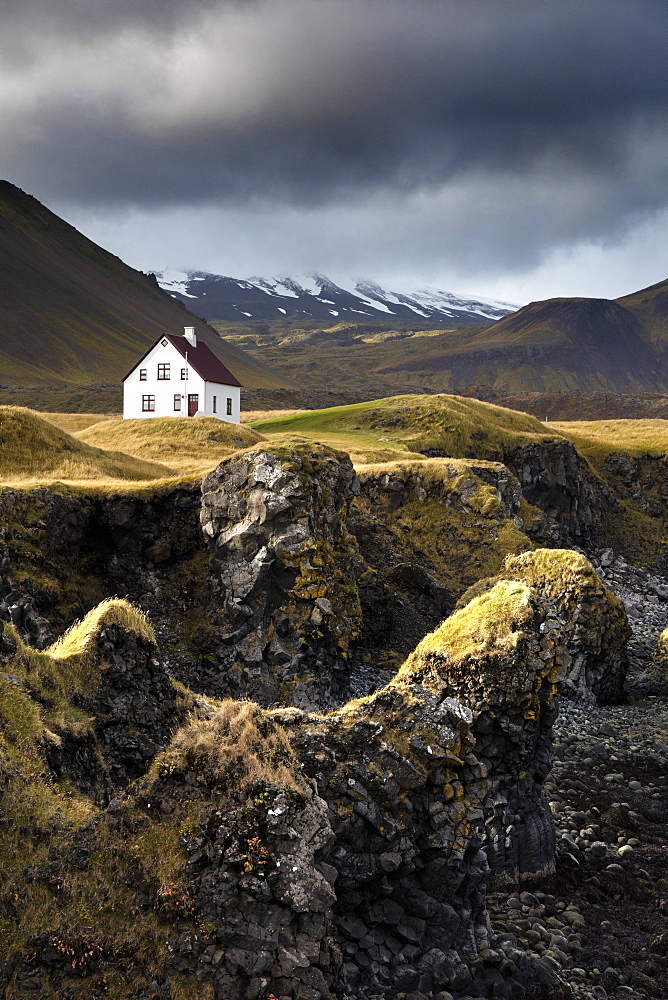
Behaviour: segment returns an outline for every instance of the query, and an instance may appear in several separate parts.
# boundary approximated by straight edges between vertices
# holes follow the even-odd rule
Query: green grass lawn
[[[442,394],[438,395],[406,395],[255,421],[252,426],[271,441],[284,445],[314,441],[349,453],[355,465],[394,461],[432,451],[446,456],[500,460],[512,447],[557,436],[535,418],[473,399]]]

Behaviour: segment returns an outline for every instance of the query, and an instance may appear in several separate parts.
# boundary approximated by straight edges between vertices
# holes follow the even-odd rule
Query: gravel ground
[[[668,998],[668,839],[665,832],[668,815],[668,689],[652,675],[653,654],[659,634],[668,624],[668,582],[625,563],[608,550],[593,556],[604,582],[624,600],[633,630],[626,704],[602,708],[577,706],[563,702],[556,728],[554,767],[545,785],[559,834],[555,872],[522,876],[516,884],[497,883],[488,899],[494,927],[498,935],[494,950],[501,954],[517,947],[541,954],[572,987],[577,998]]]

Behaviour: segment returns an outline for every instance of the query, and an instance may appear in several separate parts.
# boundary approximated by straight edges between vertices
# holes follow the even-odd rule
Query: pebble
[[[648,599],[651,582],[665,584],[610,554],[609,567],[600,572],[605,582],[626,604],[633,635],[629,644],[629,702],[616,706],[579,705],[562,699],[554,730],[554,766],[543,787],[557,828],[557,852],[571,857],[570,865],[600,866],[601,880],[592,874],[587,880],[592,889],[609,883],[607,876],[625,873],[628,860],[643,848],[639,838],[627,835],[626,819],[632,824],[645,822],[643,802],[665,798],[666,788],[643,777],[648,760],[663,766],[658,770],[668,774],[668,701],[654,697],[650,671],[657,637],[668,624],[668,606]],[[516,946],[539,957],[572,986],[574,999],[591,1000],[640,996],[625,984],[625,967],[586,970],[576,964],[587,938],[586,903],[577,908],[565,888],[562,894],[551,895],[537,891],[512,892],[489,903],[494,922],[505,921],[504,932],[496,937],[496,948]],[[626,829],[610,831],[608,817],[591,802],[591,780],[600,785],[613,810],[624,814],[614,821]],[[604,920],[599,928],[624,956],[624,936],[611,920]],[[583,764],[593,778],[582,781],[577,768]],[[609,993],[597,982],[605,975]],[[638,878],[641,870],[633,867],[633,878]],[[591,925],[597,927],[596,910]]]

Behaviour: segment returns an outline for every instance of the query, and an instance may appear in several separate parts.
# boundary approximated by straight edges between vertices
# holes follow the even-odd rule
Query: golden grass
[[[548,597],[561,596],[568,585],[585,578],[591,583],[601,587],[599,578],[588,559],[580,553],[567,549],[552,549],[540,548],[517,555],[509,555],[506,559],[501,573],[515,579],[519,578],[531,586],[538,586]]]
[[[316,441],[349,454],[356,467],[417,458],[426,450],[439,451],[445,456],[501,460],[510,449],[534,441],[543,441],[554,436],[534,417],[469,398],[441,394],[437,395],[404,395],[368,402],[255,421],[253,426],[273,442],[289,446],[310,441]]]
[[[87,658],[94,647],[102,630],[111,626],[118,626],[142,639],[155,643],[156,639],[154,630],[143,611],[125,600],[113,598],[103,602],[93,609],[80,621],[71,626],[46,652],[51,658],[63,660],[74,657]]]
[[[35,412],[22,407],[0,407],[0,484],[11,485],[60,481],[64,482],[95,481],[110,482],[145,481],[165,478],[174,474],[173,470],[163,465],[91,446],[68,434]]]
[[[309,412],[308,410],[300,409],[275,409],[271,410],[249,410],[241,412],[241,423],[244,424],[257,422],[265,420],[272,420],[303,413]]]
[[[117,415],[107,415],[99,413],[68,413],[58,412],[36,411],[39,416],[63,430],[69,434],[75,434],[91,426],[95,423],[107,421],[111,419],[118,419]]]
[[[78,434],[79,441],[101,448],[118,450],[145,461],[161,462],[182,475],[203,475],[237,450],[250,448],[265,439],[260,434],[248,427],[219,420],[213,417],[157,417],[126,420],[120,419],[97,423]]]
[[[550,427],[557,429],[574,443],[577,450],[594,462],[603,459],[611,452],[625,452],[636,456],[646,454],[657,456],[668,454],[668,419],[620,419],[618,420],[583,421],[557,422]]]
[[[194,720],[178,732],[167,749],[156,761],[153,769],[159,773],[173,774],[193,770],[200,773],[210,782],[224,783],[231,791],[241,792],[253,783],[262,783],[299,793],[305,791],[297,777],[299,769],[293,750],[282,726],[266,711],[253,702],[226,699],[219,703],[215,716],[206,720]]]

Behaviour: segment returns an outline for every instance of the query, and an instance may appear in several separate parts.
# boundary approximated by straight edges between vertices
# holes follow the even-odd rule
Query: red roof
[[[167,339],[185,359],[187,353],[188,365],[206,381],[226,385],[241,387],[243,386],[207,345],[198,339],[196,348],[183,336],[178,336],[165,333],[158,338],[124,377],[123,382],[131,374],[161,340]]]
[[[197,340],[197,347],[193,347],[191,343],[183,336],[165,334],[166,339],[185,357],[187,353],[188,364],[206,381],[241,387],[241,384],[205,343]]]

